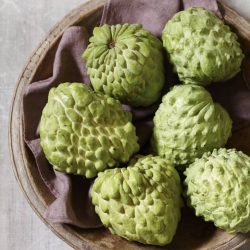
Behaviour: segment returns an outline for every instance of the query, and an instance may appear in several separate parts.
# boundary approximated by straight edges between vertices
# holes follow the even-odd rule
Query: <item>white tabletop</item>
[[[59,239],[42,223],[29,206],[15,180],[11,167],[11,163],[8,150],[8,138],[7,133],[8,113],[14,88],[18,78],[27,59],[52,26],[58,21],[71,9],[87,1],[85,0],[42,0],[38,1],[34,0],[0,0],[0,163],[0,250],[54,250],[59,249],[61,250],[72,249]],[[236,8],[250,19],[250,0],[240,0],[236,1],[230,0],[224,0]]]

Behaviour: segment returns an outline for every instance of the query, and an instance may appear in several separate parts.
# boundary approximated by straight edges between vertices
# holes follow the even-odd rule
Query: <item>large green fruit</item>
[[[149,155],[144,157],[140,157],[132,161],[127,168],[119,168],[107,170],[99,174],[93,185],[92,192],[92,200],[96,211],[105,227],[108,227],[111,232],[127,239],[137,241],[146,244],[161,245],[165,245],[171,242],[176,230],[178,222],[180,219],[181,197],[181,188],[179,175],[173,166],[168,163],[166,159]]]
[[[188,187],[186,192],[190,204],[195,210],[196,215],[204,217],[205,221],[212,221],[216,226],[225,230],[231,233],[235,233],[240,232],[245,233],[250,231],[250,157],[241,152],[234,149],[228,149],[222,148],[218,150],[215,149],[212,153],[206,153],[187,168],[185,172],[186,178],[184,183]]]
[[[153,149],[155,153],[166,158],[175,164],[180,165],[189,164],[193,162],[196,157],[201,157],[203,153],[224,146],[231,133],[232,122],[228,114],[224,108],[217,103],[214,103],[210,95],[203,87],[195,85],[177,85],[163,97],[162,103],[156,113],[154,119],[154,125],[152,143]]]
[[[46,157],[56,170],[85,176],[89,178],[96,176],[97,172],[102,171],[109,167],[113,167],[122,162],[127,162],[133,154],[139,150],[135,129],[131,122],[131,114],[123,110],[120,102],[106,95],[95,93],[85,85],[80,83],[63,83],[56,88],[52,88],[49,93],[48,101],[42,113],[40,128],[41,145]]]
[[[205,85],[214,82],[225,81],[236,75],[240,70],[241,63],[244,56],[237,40],[237,35],[230,31],[229,26],[225,25],[220,19],[216,17],[214,13],[201,8],[194,7],[177,13],[170,21],[168,21],[162,34],[163,43],[172,64],[180,79],[183,83],[187,83]]]
[[[105,25],[101,27],[96,27],[93,32],[93,37],[90,38],[90,43],[82,56],[87,61],[87,67],[91,82],[95,90],[109,95],[119,100],[123,103],[131,104],[133,106],[148,106],[153,103],[159,98],[164,82],[164,71],[162,49],[162,45],[160,41],[149,32],[143,29],[141,24],[118,24],[113,26]]]

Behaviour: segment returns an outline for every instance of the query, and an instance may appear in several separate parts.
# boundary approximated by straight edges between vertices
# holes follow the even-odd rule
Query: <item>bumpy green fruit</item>
[[[196,161],[187,168],[185,172],[186,178],[184,182],[187,187],[187,194],[190,203],[193,207],[197,216],[203,216],[206,221],[212,221],[216,226],[225,230],[231,233],[235,233],[240,232],[245,233],[250,231],[250,157],[234,149],[228,149],[222,148],[218,150],[215,149],[212,153],[205,153],[201,159],[196,159]]]
[[[143,29],[141,24],[120,24],[112,26],[106,25],[100,27],[96,27],[93,32],[94,36],[90,38],[90,43],[82,56],[86,60],[88,72],[94,89],[107,94],[119,100],[123,103],[130,104],[134,106],[147,106],[153,103],[159,98],[164,82],[164,71],[162,49],[162,45],[160,41],[149,32]]]
[[[196,157],[201,157],[203,153],[224,146],[231,133],[232,122],[228,114],[220,104],[214,103],[210,95],[203,87],[195,85],[180,85],[175,87],[163,97],[162,103],[156,113],[154,119],[154,125],[152,143],[154,151],[159,155],[165,157],[175,164],[180,165],[189,164],[193,162]]]
[[[109,228],[111,232],[127,239],[137,241],[145,244],[162,245],[170,243],[176,231],[177,225],[180,219],[181,195],[180,177],[174,167],[168,163],[166,159],[149,155],[133,160],[127,168],[119,168],[107,170],[99,174],[93,185],[92,192],[92,200],[96,211],[104,225]]]
[[[49,93],[48,101],[42,113],[40,128],[41,145],[48,161],[53,165],[55,169],[63,172],[83,175],[89,178],[96,176],[97,172],[102,171],[107,168],[116,166],[119,162],[127,162],[133,154],[139,150],[135,129],[131,122],[131,114],[123,110],[120,102],[106,95],[95,93],[85,85],[80,83],[63,83],[56,88],[52,88]]]
[[[241,63],[244,56],[237,40],[237,35],[230,31],[230,27],[226,25],[211,12],[201,8],[194,7],[177,13],[166,25],[162,35],[163,43],[172,64],[180,79],[184,83],[188,83],[204,85],[208,84],[212,82],[225,81],[236,75],[240,70]]]

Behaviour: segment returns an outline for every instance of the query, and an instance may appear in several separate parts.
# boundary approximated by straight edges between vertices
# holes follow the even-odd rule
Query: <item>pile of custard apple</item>
[[[181,217],[181,209],[184,199],[197,215],[230,233],[245,233],[250,231],[250,158],[239,150],[223,148],[231,134],[232,122],[228,113],[219,103],[215,103],[210,94],[204,87],[213,82],[225,81],[235,76],[239,71],[244,57],[236,35],[218,18],[213,13],[201,8],[190,8],[176,14],[166,25],[162,33],[162,41],[138,24],[128,24],[106,25],[95,28],[89,44],[83,55],[93,89],[81,83],[63,83],[49,91],[48,102],[43,110],[40,127],[41,144],[46,157],[56,170],[71,174],[81,175],[87,178],[95,178],[91,191],[92,201],[102,222],[111,232],[127,239],[153,245],[166,245],[172,241]],[[122,104],[128,104],[134,107],[147,107],[160,99],[165,82],[164,52],[180,80],[181,84],[176,85],[165,95],[153,119],[154,125],[151,142],[151,155],[137,155],[140,149],[131,113],[123,109]],[[184,170],[185,178],[183,191],[178,170]]]

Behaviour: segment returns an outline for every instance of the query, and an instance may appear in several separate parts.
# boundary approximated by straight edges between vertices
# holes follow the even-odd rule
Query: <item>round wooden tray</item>
[[[183,219],[179,225],[178,231],[172,243],[164,248],[149,246],[127,241],[119,237],[111,235],[106,229],[84,230],[73,226],[65,225],[53,224],[43,218],[43,215],[46,208],[54,199],[41,179],[35,164],[32,154],[25,145],[23,140],[22,117],[21,113],[22,105],[22,97],[25,86],[38,79],[44,79],[51,75],[51,64],[59,41],[63,33],[69,26],[76,25],[83,25],[90,30],[97,24],[101,16],[105,0],[94,0],[80,6],[71,12],[60,22],[54,27],[29,60],[23,71],[17,85],[14,96],[10,113],[9,134],[9,142],[15,176],[32,208],[46,225],[58,236],[75,249],[146,249],[218,249],[223,250],[234,249],[238,249],[244,246],[244,249],[250,249],[249,240],[249,235],[230,235],[223,231],[215,228],[212,224],[203,222],[201,218],[195,218],[190,211],[183,211]],[[250,44],[250,25],[236,13],[226,6],[222,5],[225,20],[236,28],[240,36],[244,38],[246,44]],[[231,143],[246,152],[250,154],[250,143],[250,129],[245,129],[235,134],[231,139]]]

